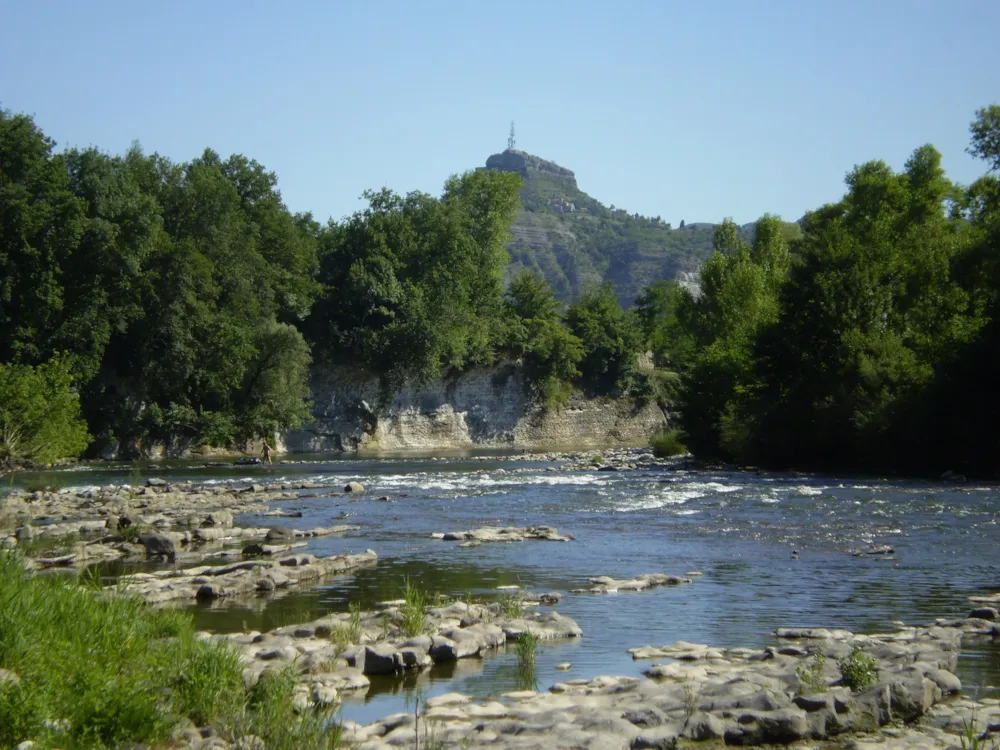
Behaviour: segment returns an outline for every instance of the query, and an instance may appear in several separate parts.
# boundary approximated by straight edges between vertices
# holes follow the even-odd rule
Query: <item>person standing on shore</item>
[[[265,438],[263,442],[262,457],[263,461],[265,461],[269,464],[273,463],[272,462],[271,455],[271,448],[268,442]]]

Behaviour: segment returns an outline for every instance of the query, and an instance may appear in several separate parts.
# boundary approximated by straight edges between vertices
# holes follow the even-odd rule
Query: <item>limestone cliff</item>
[[[505,363],[496,367],[477,369],[423,386],[407,385],[380,402],[380,383],[375,377],[342,367],[315,373],[313,385],[315,422],[288,434],[284,440],[290,452],[360,451],[425,451],[482,448],[543,449],[647,444],[649,437],[667,423],[663,411],[654,403],[640,405],[630,400],[588,399],[577,393],[561,411],[543,410],[530,400],[522,370],[517,363]]]

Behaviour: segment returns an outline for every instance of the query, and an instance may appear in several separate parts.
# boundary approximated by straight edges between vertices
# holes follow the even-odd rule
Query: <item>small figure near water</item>
[[[267,462],[268,464],[272,464],[271,454],[272,450],[266,438],[263,442],[262,457],[263,461]]]

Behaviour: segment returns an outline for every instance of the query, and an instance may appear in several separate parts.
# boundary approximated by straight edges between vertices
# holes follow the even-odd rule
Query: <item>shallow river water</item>
[[[341,537],[312,540],[307,551],[322,554],[376,550],[378,566],[279,598],[193,609],[200,628],[219,630],[264,629],[312,619],[328,611],[346,611],[349,601],[360,600],[366,609],[377,601],[399,598],[406,579],[432,593],[472,598],[494,597],[502,584],[567,594],[557,610],[575,619],[584,631],[583,639],[541,645],[537,656],[539,684],[603,674],[638,675],[649,662],[633,662],[627,648],[685,640],[727,647],[771,645],[776,626],[839,626],[861,632],[891,629],[894,621],[916,624],[968,614],[968,596],[1000,591],[1000,492],[996,486],[824,476],[661,469],[608,472],[551,470],[555,465],[499,456],[332,460],[224,469],[197,469],[180,464],[160,472],[171,479],[275,481],[291,477],[327,480],[332,487],[271,506],[304,513],[302,517],[279,520],[242,515],[236,523],[307,528],[347,522],[362,527]],[[447,670],[434,669],[404,681],[382,680],[343,706],[343,717],[364,723],[411,705],[412,698],[454,691],[483,696],[515,689],[513,652],[464,661]],[[429,538],[433,532],[471,529],[485,525],[523,525],[546,524],[575,535],[575,541],[489,544],[468,548]],[[609,595],[571,594],[592,576],[632,577],[648,572],[682,573],[701,571],[691,585]],[[996,695],[1000,684],[1000,644],[967,642],[958,669],[967,692]],[[57,481],[79,485],[128,481],[128,470],[60,472]],[[896,554],[883,557],[852,555],[872,543],[891,544]],[[342,494],[342,486],[353,479],[368,490],[360,497]],[[561,661],[573,664],[568,673],[555,670]]]

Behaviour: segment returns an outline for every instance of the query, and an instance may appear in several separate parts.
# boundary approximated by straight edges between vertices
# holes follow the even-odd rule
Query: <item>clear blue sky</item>
[[[730,215],[743,224],[770,210],[790,219],[843,194],[843,176],[854,164],[880,157],[898,169],[916,146],[929,142],[939,147],[951,178],[968,183],[984,170],[963,152],[975,109],[1000,100],[999,0],[719,0],[442,2],[209,0],[157,2],[106,0],[0,0],[0,106],[30,115],[61,146],[93,146],[120,153],[135,139],[148,151],[187,161],[209,146],[224,154],[240,152],[274,170],[289,208],[337,219],[357,209],[362,190],[381,187],[438,193],[447,175],[482,165],[489,154],[505,149],[509,121],[516,120],[518,147],[575,170],[581,187],[603,202],[674,222],[715,221]]]

